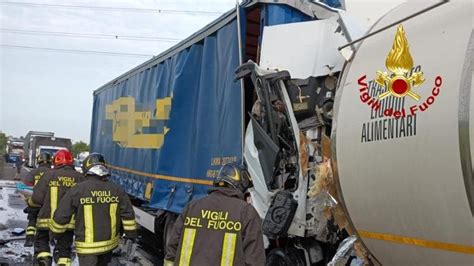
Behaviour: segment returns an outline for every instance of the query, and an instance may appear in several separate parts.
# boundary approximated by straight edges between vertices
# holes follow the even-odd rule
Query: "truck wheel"
[[[268,253],[266,262],[266,266],[305,266],[305,263],[298,250],[294,248],[288,248],[287,250],[280,248],[275,248]]]

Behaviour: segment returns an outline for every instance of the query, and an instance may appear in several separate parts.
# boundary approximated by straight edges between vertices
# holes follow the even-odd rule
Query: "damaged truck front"
[[[328,9],[327,16],[318,20],[264,27],[259,60],[259,65],[251,61],[240,66],[236,71],[236,79],[242,79],[244,84],[254,92],[254,101],[252,107],[248,110],[249,122],[246,129],[244,157],[254,182],[254,188],[251,192],[253,204],[263,219],[263,230],[266,238],[269,265],[322,265],[345,262],[350,259],[363,263],[369,263],[370,258],[363,244],[356,239],[354,230],[349,226],[348,219],[339,201],[339,197],[330,162],[331,156],[331,139],[333,106],[337,83],[345,61],[337,48],[363,35],[364,29],[351,22],[349,16],[342,11]]]

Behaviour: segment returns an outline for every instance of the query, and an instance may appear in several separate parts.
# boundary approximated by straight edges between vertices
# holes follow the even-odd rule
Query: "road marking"
[[[27,172],[31,172],[32,169],[26,168],[28,167],[23,166],[22,168],[26,170]]]
[[[470,254],[474,254],[474,246],[470,246],[458,244],[435,241],[408,237],[389,234],[384,233],[370,232],[361,230],[357,230],[361,237],[392,242],[404,244],[409,245],[419,246],[427,248],[445,250],[454,252]]]

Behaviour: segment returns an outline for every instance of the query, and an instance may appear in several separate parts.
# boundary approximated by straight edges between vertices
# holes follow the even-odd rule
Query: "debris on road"
[[[11,232],[12,234],[17,236],[21,235],[25,233],[25,229],[23,228],[14,228]]]

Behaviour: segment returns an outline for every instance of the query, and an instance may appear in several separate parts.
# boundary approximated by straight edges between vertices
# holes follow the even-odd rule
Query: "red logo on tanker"
[[[381,105],[379,101],[389,96],[401,98],[408,96],[418,103],[409,107],[409,110],[402,109],[394,111],[392,108],[388,108],[383,111],[384,116],[397,118],[404,117],[408,114],[414,115],[419,112],[424,112],[434,103],[436,98],[439,94],[442,83],[442,76],[435,76],[433,83],[434,83],[431,95],[420,102],[420,96],[414,89],[421,89],[420,86],[425,83],[425,78],[422,72],[413,68],[413,59],[410,53],[408,42],[402,25],[399,25],[394,40],[393,45],[386,59],[386,67],[388,71],[377,71],[375,79],[376,83],[386,88],[385,92],[375,97],[370,97],[365,75],[361,76],[358,81],[361,102],[369,106],[376,111],[380,109]]]

